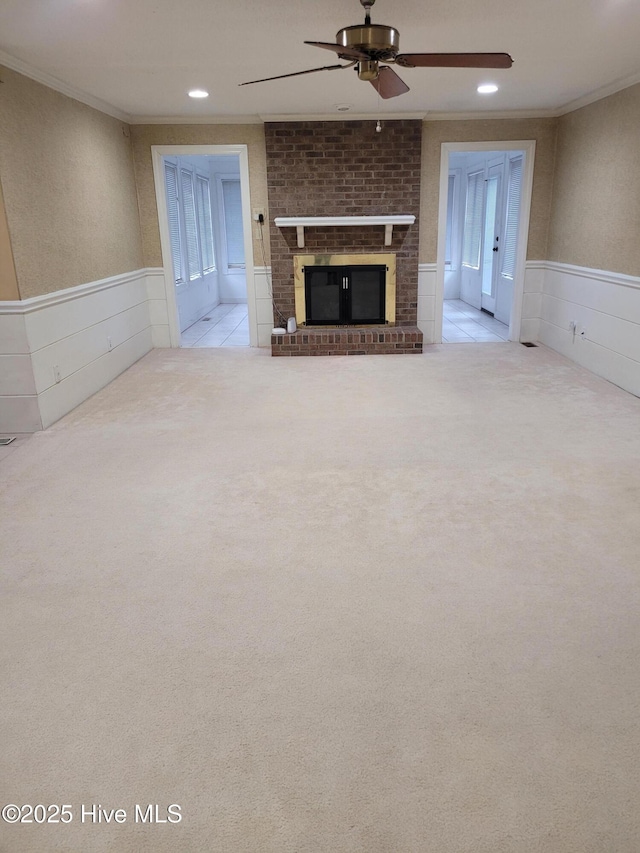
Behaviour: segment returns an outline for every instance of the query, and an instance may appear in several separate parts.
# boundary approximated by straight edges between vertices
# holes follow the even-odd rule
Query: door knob
[[[493,248],[493,252],[498,252],[498,248],[497,246]]]

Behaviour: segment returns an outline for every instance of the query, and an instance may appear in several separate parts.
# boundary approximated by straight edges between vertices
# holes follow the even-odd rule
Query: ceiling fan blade
[[[258,80],[249,81],[239,84],[239,86],[243,86],[261,82],[265,82],[280,79],[314,73],[319,71],[330,70],[334,70],[353,67],[353,65],[330,65],[298,72],[291,73],[267,78],[262,78]]]
[[[442,67],[465,68],[510,68],[514,62],[508,53],[418,53],[416,54],[401,54],[396,57],[396,63],[404,67]]]
[[[354,48],[333,43],[329,43],[310,41],[306,41],[303,43],[314,46],[334,51],[341,57],[351,59],[358,59],[367,60],[370,58],[368,54]]]
[[[381,66],[379,69],[379,74],[377,78],[370,81],[376,90],[383,99],[395,97],[408,92],[409,88],[393,69],[387,66]]]

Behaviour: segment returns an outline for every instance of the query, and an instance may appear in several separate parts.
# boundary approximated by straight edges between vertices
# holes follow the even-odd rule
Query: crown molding
[[[426,112],[386,113],[382,111],[374,113],[353,113],[347,112],[324,114],[276,114],[270,115],[266,114],[259,116],[262,122],[294,122],[343,121],[378,121],[385,122],[399,120],[422,120],[427,116]]]
[[[121,121],[130,123],[131,116],[108,103],[68,84],[49,74],[34,67],[27,63],[12,56],[4,51],[0,50],[0,65],[23,75],[60,93]]]
[[[131,125],[224,125],[247,124],[262,124],[263,120],[260,116],[252,115],[231,115],[161,116],[133,115],[128,118]]]
[[[557,111],[557,115],[564,115],[589,105],[634,85],[640,83],[640,72],[624,78],[619,78],[606,86],[600,88],[586,95],[572,101],[566,104]]]
[[[523,119],[550,118],[556,117],[561,113],[557,110],[544,109],[540,110],[515,110],[493,111],[455,112],[429,112],[426,116],[426,121],[451,121],[482,120]]]

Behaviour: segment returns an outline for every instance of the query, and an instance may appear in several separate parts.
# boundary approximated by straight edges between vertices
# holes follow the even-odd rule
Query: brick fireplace
[[[422,334],[417,327],[418,248],[422,122],[409,120],[383,122],[383,131],[376,134],[374,121],[298,122],[269,123],[265,124],[272,272],[274,303],[285,318],[296,315],[295,257],[346,256],[393,257],[395,266],[395,318],[379,325],[328,327],[317,328],[301,326],[295,335],[272,336],[272,355],[363,354],[373,352],[422,352]],[[274,220],[284,217],[328,217],[365,217],[414,216],[414,225],[397,224],[387,232],[384,226],[369,224],[331,226],[319,225],[304,229],[304,248],[299,246],[300,234],[296,227],[277,227]]]

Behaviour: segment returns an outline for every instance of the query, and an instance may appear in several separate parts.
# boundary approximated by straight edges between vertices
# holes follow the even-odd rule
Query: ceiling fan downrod
[[[371,23],[371,19],[370,12],[372,7],[376,0],[360,0],[361,4],[365,10],[365,27]]]

